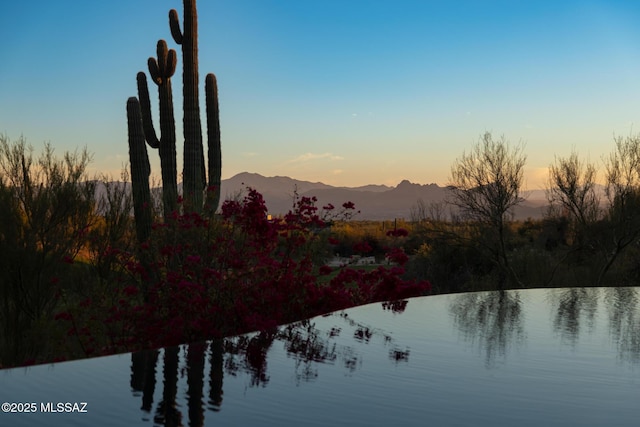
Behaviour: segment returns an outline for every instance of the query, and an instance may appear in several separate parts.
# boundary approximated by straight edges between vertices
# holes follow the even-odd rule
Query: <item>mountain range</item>
[[[353,202],[360,213],[354,218],[361,220],[374,220],[411,219],[411,211],[421,200],[426,207],[432,203],[442,203],[451,192],[446,188],[433,184],[423,185],[404,180],[395,187],[380,185],[369,185],[358,187],[337,187],[318,182],[303,181],[281,176],[267,177],[254,173],[243,172],[221,182],[222,200],[240,196],[249,187],[256,189],[263,195],[270,214],[278,215],[287,213],[292,208],[295,191],[300,196],[314,196],[318,199],[317,206],[321,207],[329,203],[339,206],[348,201]],[[526,200],[514,209],[515,219],[542,218],[547,204],[543,189],[524,192]]]

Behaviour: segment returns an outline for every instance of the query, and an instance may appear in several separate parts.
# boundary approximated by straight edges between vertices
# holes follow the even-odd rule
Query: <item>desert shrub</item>
[[[478,279],[486,278],[494,271],[494,267],[488,259],[478,255],[478,251],[468,241],[461,245],[458,241],[443,237],[427,239],[411,258],[407,266],[407,277],[418,280],[429,280],[432,284],[434,293],[460,292],[476,290],[478,286]]]
[[[86,170],[90,157],[86,151],[63,154],[62,158],[55,156],[53,148],[46,143],[41,154],[35,157],[33,148],[22,138],[14,142],[5,136],[0,136],[0,251],[3,255],[0,262],[0,324],[2,328],[0,332],[1,364],[32,357],[46,332],[35,327],[44,324],[56,307],[56,295],[65,284],[74,258],[83,248],[87,233],[94,219],[94,184],[86,178]]]
[[[228,336],[255,330],[267,330],[275,326],[327,312],[370,302],[399,299],[423,294],[430,288],[426,281],[408,281],[401,278],[406,256],[400,248],[396,248],[389,254],[394,265],[370,270],[341,269],[328,282],[320,279],[333,270],[327,266],[314,263],[315,245],[324,238],[322,234],[326,224],[319,214],[313,199],[302,198],[290,213],[278,219],[268,219],[263,197],[255,190],[249,190],[242,200],[231,200],[224,203],[219,216],[205,218],[193,213],[179,214],[175,212],[168,223],[155,224],[151,239],[142,245],[140,253],[120,252],[118,257],[131,275],[131,279],[113,293],[108,301],[89,300],[58,314],[57,318],[68,326],[70,334],[77,339],[84,354],[100,354],[184,343],[210,337]],[[97,325],[100,329],[100,335],[92,333]]]

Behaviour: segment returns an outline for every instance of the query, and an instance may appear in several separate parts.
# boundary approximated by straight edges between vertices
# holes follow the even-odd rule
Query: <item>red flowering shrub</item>
[[[386,235],[392,237],[404,237],[408,236],[408,232],[406,229],[402,228],[395,228],[397,229],[387,231]]]
[[[391,262],[396,263],[402,266],[404,266],[409,259],[402,248],[392,248],[387,254],[387,259]]]
[[[372,251],[372,247],[371,246],[368,242],[364,241],[360,242],[357,242],[357,243],[353,245],[353,248],[354,252],[359,253],[366,254]]]
[[[332,268],[326,265],[324,265],[319,268],[319,274],[322,275],[327,275],[331,273],[333,271]]]
[[[342,268],[332,278],[333,270],[317,260],[318,246],[326,245],[328,224],[335,215],[350,217],[354,209],[353,202],[344,203],[342,212],[336,212],[331,204],[318,211],[315,198],[297,197],[291,211],[282,218],[269,219],[262,195],[250,188],[242,201],[224,201],[219,216],[207,219],[192,213],[180,215],[176,212],[169,223],[154,228],[150,241],[142,246],[138,254],[122,252],[117,255],[132,278],[116,289],[108,300],[96,302],[90,307],[73,315],[67,312],[58,315],[57,320],[71,322],[70,334],[77,337],[86,353],[92,352],[107,353],[166,346],[214,337],[235,335],[254,330],[267,330],[278,325],[353,306],[377,301],[396,300],[423,294],[431,287],[427,282],[406,282],[401,277],[406,255],[397,248],[389,257],[400,265],[390,268],[380,267],[372,271]],[[105,336],[100,343],[88,331],[95,322],[100,323],[100,330]]]

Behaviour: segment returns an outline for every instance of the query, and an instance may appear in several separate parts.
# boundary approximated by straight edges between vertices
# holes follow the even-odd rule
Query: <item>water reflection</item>
[[[203,401],[206,375],[209,379],[209,392],[206,409],[216,412],[221,410],[223,399],[223,375],[236,377],[243,373],[249,376],[249,387],[266,387],[270,381],[268,369],[267,356],[275,343],[281,343],[288,357],[295,361],[295,373],[296,384],[313,381],[318,377],[318,366],[324,364],[334,364],[340,360],[348,374],[355,372],[361,364],[362,355],[353,347],[336,341],[342,337],[343,330],[349,328],[353,329],[352,337],[355,342],[367,345],[376,338],[389,348],[389,359],[397,363],[409,361],[409,349],[398,345],[393,337],[382,329],[358,321],[345,312],[327,315],[344,325],[335,326],[327,330],[319,329],[313,321],[307,320],[268,331],[181,346],[163,349],[163,384],[162,399],[158,402],[153,419],[154,425],[165,426],[183,426],[183,415],[177,402],[180,378],[187,378],[186,392],[188,411],[188,425],[193,427],[205,425],[205,406]],[[150,350],[131,354],[131,389],[135,397],[141,397],[143,414],[149,414],[152,410],[160,350]],[[407,301],[383,303],[383,310],[388,310],[395,314],[401,314],[407,306]],[[142,420],[149,421],[149,417],[145,415]]]
[[[639,300],[637,288],[606,288],[604,300],[607,305],[609,328],[610,335],[617,348],[619,360],[633,364],[640,364],[640,316],[638,312]]]
[[[618,288],[575,288],[551,289],[547,291],[546,302],[551,311],[552,329],[561,342],[575,348],[583,333],[593,334],[597,323],[599,304],[604,304],[608,317],[608,330],[611,341],[617,348],[619,361],[640,365],[640,299],[637,288],[620,287]],[[502,292],[485,292],[454,295],[450,306],[453,323],[465,341],[472,343],[484,354],[486,367],[494,367],[498,356],[504,361],[510,348],[519,346],[526,341],[522,305],[519,291],[506,291]]]
[[[555,333],[559,335],[563,343],[567,343],[575,347],[585,322],[588,331],[592,333],[595,322],[600,288],[568,288],[566,289],[554,289],[549,295],[549,301],[552,308],[555,312],[553,324]]]
[[[224,362],[224,366],[227,373],[235,376],[240,371],[250,374],[251,382],[250,386],[266,386],[270,380],[267,370],[267,352],[271,347],[277,335],[277,331],[268,331],[259,333],[252,335],[248,335],[224,339],[224,351],[227,357]]]
[[[526,336],[524,329],[520,294],[514,291],[497,291],[493,292],[467,293],[453,296],[450,312],[453,318],[454,324],[458,329],[465,341],[477,344],[479,351],[484,353],[486,367],[491,367],[495,365],[497,357],[505,358],[508,350],[513,344],[518,345],[522,344]]]
[[[426,420],[435,425],[637,425],[637,399],[640,368],[640,288],[593,288],[589,289],[542,289],[436,296],[412,299],[407,304],[375,304],[305,321],[269,331],[151,351],[1,372],[0,401],[50,401],[53,389],[60,400],[90,402],[91,414],[33,414],[32,419],[21,414],[0,414],[0,424],[21,427],[36,425],[140,425],[173,426],[230,425],[424,425]]]
[[[245,389],[270,387],[275,378],[282,378],[282,359],[293,359],[293,372],[287,373],[296,386],[317,380],[320,375],[328,375],[324,367],[331,366],[341,370],[345,378],[358,377],[359,370],[365,366],[371,370],[370,357],[373,353],[383,354],[393,364],[406,366],[408,370],[423,369],[426,354],[423,343],[414,357],[407,343],[398,342],[386,319],[405,316],[407,305],[405,301],[400,303],[386,303],[369,312],[369,322],[358,321],[358,309],[330,315],[327,319],[317,318],[263,332],[164,349],[132,354],[130,384],[133,395],[139,400],[144,419],[160,426],[203,426],[207,416],[222,410],[224,377],[237,384],[234,378],[246,378]],[[558,341],[571,347],[575,352],[584,351],[578,343],[587,334],[604,334],[620,363],[640,364],[640,296],[637,288],[576,288],[527,291],[482,292],[443,296],[445,320],[440,327],[444,336],[457,332],[464,343],[472,345],[481,354],[485,367],[492,370],[500,368],[514,349],[521,349],[529,341],[539,344],[541,335],[549,337],[547,342]],[[408,309],[422,331],[429,329],[424,315]],[[155,390],[162,377],[162,392]],[[446,323],[446,312],[450,317],[450,322]]]
[[[152,350],[143,352],[135,353],[131,354],[132,364],[130,385],[135,394],[142,395],[142,402],[141,409],[148,413],[152,407],[156,381],[156,367],[159,350]]]
[[[158,405],[154,421],[157,425],[161,425],[169,427],[182,426],[182,413],[178,410],[176,400],[178,387],[177,387],[179,363],[179,347],[173,347],[164,349],[163,384],[163,389],[162,400]]]
[[[554,332],[559,335],[563,343],[569,343],[573,348],[577,345],[582,331],[586,329],[588,334],[593,333],[597,322],[599,305],[603,303],[607,313],[608,331],[610,339],[616,347],[619,360],[627,363],[640,364],[640,333],[639,300],[637,288],[623,287],[617,288],[585,288],[553,289],[548,296],[548,301],[554,312]]]
[[[203,425],[204,418],[203,397],[204,373],[205,347],[206,343],[195,343],[187,346],[187,379],[188,389],[187,394],[188,398],[189,426],[199,426]]]
[[[210,341],[209,351],[210,359],[209,388],[210,392],[208,402],[208,408],[214,411],[219,411],[222,403],[223,387],[223,379],[224,375],[223,371],[224,361],[224,339],[214,339]]]
[[[301,383],[315,380],[319,376],[316,367],[317,363],[333,363],[337,360],[336,344],[328,342],[324,337],[320,335],[321,332],[310,322],[306,321],[301,323],[299,327],[292,327],[284,328],[281,332],[281,336],[285,343],[285,348],[288,356],[295,360],[295,376],[297,386]],[[341,328],[334,327],[330,330],[328,336],[329,339],[340,336]]]

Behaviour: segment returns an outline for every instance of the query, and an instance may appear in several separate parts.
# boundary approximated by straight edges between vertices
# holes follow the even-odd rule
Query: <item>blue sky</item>
[[[219,83],[223,153],[223,179],[244,171],[350,186],[370,183],[396,185],[404,178],[419,183],[447,184],[451,164],[486,131],[526,144],[528,188],[540,188],[554,156],[567,156],[573,148],[596,163],[613,148],[613,137],[640,130],[640,1],[530,1],[200,0],[198,5],[200,34],[200,75],[215,72]],[[25,0],[3,4],[0,29],[0,132],[16,140],[21,134],[38,149],[47,140],[59,152],[86,146],[95,155],[91,170],[116,175],[128,159],[125,104],[128,97],[136,95],[135,73],[146,69],[147,57],[154,55],[157,40],[162,38],[179,51],[170,36],[167,14],[172,7],[183,13],[179,0],[112,0],[108,2],[65,0]],[[181,156],[181,54],[173,81],[179,152]],[[156,151],[150,151],[154,175],[160,175]],[[157,94],[152,87],[152,107],[157,114]]]

